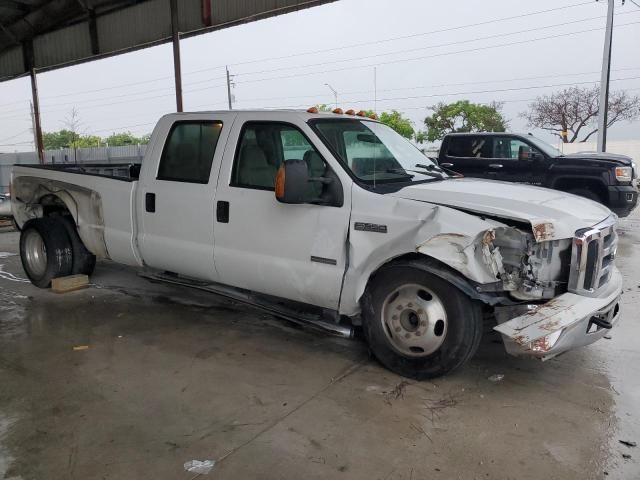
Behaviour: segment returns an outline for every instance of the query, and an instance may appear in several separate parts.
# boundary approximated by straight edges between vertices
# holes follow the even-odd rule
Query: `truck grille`
[[[613,269],[617,246],[618,238],[615,228],[616,217],[612,215],[602,222],[590,228],[578,230],[573,240],[570,274],[568,288],[570,292],[582,295],[593,295],[609,281]]]

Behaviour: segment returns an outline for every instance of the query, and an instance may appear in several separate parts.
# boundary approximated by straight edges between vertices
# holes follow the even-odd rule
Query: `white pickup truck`
[[[508,352],[545,359],[603,337],[620,316],[621,276],[614,264],[617,241],[614,215],[605,207],[587,199],[548,189],[450,176],[394,131],[360,112],[329,114],[299,111],[223,111],[165,115],[158,122],[141,165],[43,166],[14,166],[12,177],[12,211],[21,230],[20,251],[25,272],[37,287],[49,287],[52,278],[77,273],[92,274],[96,257],[147,269],[168,281],[191,285],[250,302],[294,320],[311,322],[341,332],[361,327],[373,355],[389,369],[414,379],[442,375],[464,364],[478,349],[486,313],[493,313]]]

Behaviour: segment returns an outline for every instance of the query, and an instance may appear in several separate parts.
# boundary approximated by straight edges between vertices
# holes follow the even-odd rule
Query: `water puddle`
[[[11,418],[0,411],[0,478],[11,480],[20,480],[21,477],[12,476],[9,472],[11,466],[14,461],[14,459],[3,445],[3,440],[8,434],[11,428],[16,422],[18,418]]]
[[[29,280],[18,276],[12,273],[4,271],[4,265],[0,264],[0,278],[6,280],[23,283],[29,283]]]

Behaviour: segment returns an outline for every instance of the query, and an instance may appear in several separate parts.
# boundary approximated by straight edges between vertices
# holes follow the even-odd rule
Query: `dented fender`
[[[495,284],[502,268],[499,250],[490,248],[495,229],[508,226],[494,220],[486,219],[451,208],[387,195],[377,195],[375,212],[368,208],[370,193],[356,187],[352,192],[352,212],[348,238],[349,264],[345,274],[340,304],[340,314],[355,316],[360,312],[359,302],[373,273],[386,264],[407,254],[419,254],[440,261],[474,284]],[[361,231],[354,228],[355,223],[368,223],[386,227],[377,231]]]

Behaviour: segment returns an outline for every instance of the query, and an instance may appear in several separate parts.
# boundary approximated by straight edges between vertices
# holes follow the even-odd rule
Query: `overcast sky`
[[[235,108],[291,107],[301,108],[318,103],[333,104],[334,98],[326,82],[338,91],[338,104],[345,108],[388,110],[397,109],[411,118],[417,128],[421,128],[430,104],[466,99],[476,102],[502,101],[512,131],[531,131],[519,116],[533,98],[574,84],[587,86],[599,81],[607,1],[555,0],[520,1],[506,0],[458,0],[454,2],[414,0],[341,0],[330,4],[182,40],[181,45],[185,110],[226,109],[225,65],[229,65],[234,81]],[[113,132],[149,133],[159,116],[175,110],[171,45],[165,45],[38,75],[44,131],[64,129],[64,122],[73,106],[78,110],[83,132],[105,136]],[[617,2],[613,46],[612,73],[612,89],[626,89],[640,95],[640,0],[628,1],[623,7]],[[29,115],[30,85],[28,77],[0,84],[0,151],[32,150],[31,120]],[[640,122],[619,124],[610,129],[609,140],[640,139]],[[374,65],[377,72],[377,94],[374,90]],[[552,138],[538,131],[543,138],[556,143]]]

